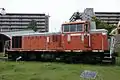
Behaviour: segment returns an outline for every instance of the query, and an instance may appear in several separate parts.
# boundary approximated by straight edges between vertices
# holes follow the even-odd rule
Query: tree
[[[29,24],[28,25],[27,29],[31,29],[35,31],[36,33],[37,29],[37,22],[35,20],[31,20]]]
[[[99,29],[104,29],[108,30],[108,35],[115,27],[116,29],[116,26],[111,24],[108,24],[99,19],[98,20],[95,16],[91,18],[93,19],[92,20],[96,22],[96,28]]]

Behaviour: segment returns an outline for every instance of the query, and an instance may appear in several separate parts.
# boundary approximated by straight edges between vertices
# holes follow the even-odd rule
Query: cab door
[[[85,36],[84,34],[84,46],[85,48],[89,48],[89,38],[90,36],[86,34]]]
[[[90,46],[90,37],[89,28],[88,24],[85,24],[84,29],[84,46],[85,48],[89,48]]]

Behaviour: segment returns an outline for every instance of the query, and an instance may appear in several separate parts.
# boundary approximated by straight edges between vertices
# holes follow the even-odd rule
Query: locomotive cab
[[[62,25],[62,33],[80,33],[89,32],[90,30],[89,22],[85,21],[81,21],[77,22],[78,21],[74,22],[67,22],[63,24]]]
[[[85,50],[90,49],[90,26],[88,21],[76,21],[72,22],[67,22],[63,24],[62,25],[62,35],[63,33],[62,39],[64,40],[62,40],[65,44],[64,43],[65,49],[66,50],[76,51],[74,50],[78,51],[80,50],[81,51],[87,51]]]

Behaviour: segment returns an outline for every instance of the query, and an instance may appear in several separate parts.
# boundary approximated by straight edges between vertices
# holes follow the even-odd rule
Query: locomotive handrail
[[[5,41],[5,44],[4,49],[10,49],[10,40],[6,40],[8,41]]]

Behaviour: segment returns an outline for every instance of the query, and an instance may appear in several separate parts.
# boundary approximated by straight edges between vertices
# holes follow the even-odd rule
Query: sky
[[[97,12],[120,12],[120,7],[119,9],[120,5],[119,7],[120,0],[0,0],[0,8],[4,8],[6,9],[6,13],[45,13],[45,14],[50,16],[49,21],[49,31],[52,32],[56,32],[60,31],[61,24],[65,22],[66,21],[68,21],[70,17],[71,17],[73,13],[77,11],[82,12],[83,12],[85,8],[94,8],[94,11]]]

